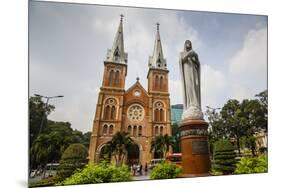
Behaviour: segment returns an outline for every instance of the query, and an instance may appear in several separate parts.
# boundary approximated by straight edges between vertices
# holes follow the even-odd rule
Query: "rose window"
[[[143,119],[144,113],[144,108],[143,110],[142,106],[138,105],[131,105],[133,106],[129,107],[128,112],[128,117],[132,120],[137,121],[141,121]]]

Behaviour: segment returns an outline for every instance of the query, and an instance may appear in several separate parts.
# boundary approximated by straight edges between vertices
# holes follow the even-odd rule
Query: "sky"
[[[230,99],[242,100],[248,98],[254,98],[259,93],[267,88],[267,16],[217,13],[207,12],[119,7],[31,1],[29,9],[29,93],[31,97],[34,93],[46,96],[64,95],[64,97],[50,100],[49,102],[56,107],[48,118],[57,121],[67,121],[71,123],[73,128],[84,132],[91,131],[99,89],[101,85],[106,51],[112,47],[114,38],[120,21],[120,14],[124,14],[123,24],[125,50],[128,54],[128,66],[125,90],[136,82],[136,77],[140,77],[141,84],[147,89],[148,58],[152,55],[156,31],[156,22],[160,22],[160,33],[164,56],[167,60],[167,66],[169,70],[169,87],[171,104],[177,104],[183,102],[179,63],[179,53],[183,50],[184,42],[188,39],[192,41],[194,50],[198,53],[201,66],[201,79],[202,109],[204,113],[207,105],[214,108],[221,107]]]

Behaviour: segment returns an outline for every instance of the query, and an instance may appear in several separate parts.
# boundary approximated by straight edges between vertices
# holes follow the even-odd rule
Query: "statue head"
[[[184,46],[184,51],[190,51],[192,48],[192,44],[190,40],[186,40]]]

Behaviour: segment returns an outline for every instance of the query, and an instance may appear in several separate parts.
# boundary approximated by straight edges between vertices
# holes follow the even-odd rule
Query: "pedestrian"
[[[142,164],[140,164],[139,172],[141,176],[142,174]]]
[[[133,173],[133,165],[131,163],[130,167],[130,171],[132,175]]]
[[[135,176],[136,170],[136,166],[137,165],[133,164],[133,176]]]
[[[147,175],[148,170],[148,166],[146,162],[145,165],[145,167],[144,172],[145,170],[145,175]]]
[[[137,173],[140,174],[140,165],[138,163],[137,168]]]

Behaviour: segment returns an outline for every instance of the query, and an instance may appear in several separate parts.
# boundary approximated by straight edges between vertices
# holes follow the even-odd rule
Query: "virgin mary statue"
[[[197,54],[192,48],[192,44],[190,40],[186,40],[184,46],[184,51],[180,53],[180,57],[179,64],[181,73],[184,101],[184,111],[182,117],[182,119],[203,119],[203,114],[201,110],[201,101],[200,80],[200,64],[199,59]]]

